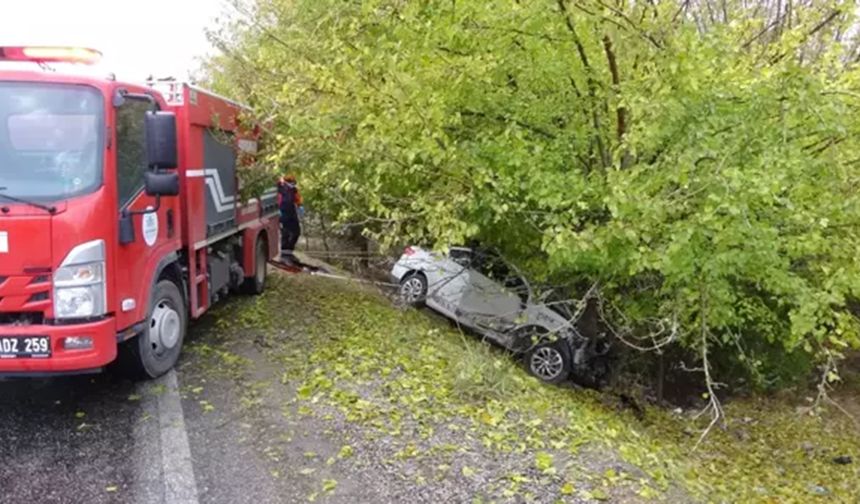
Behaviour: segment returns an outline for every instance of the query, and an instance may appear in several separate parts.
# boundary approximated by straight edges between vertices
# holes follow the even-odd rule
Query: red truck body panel
[[[235,260],[248,278],[256,270],[254,247],[259,236],[267,239],[269,259],[277,253],[279,231],[274,189],[250,201],[240,202],[235,169],[230,170],[229,153],[232,146],[212,142],[216,132],[238,140],[237,118],[242,108],[234,102],[190,86],[181,85],[182,101],[169,103],[151,87],[116,82],[111,80],[44,72],[0,71],[0,83],[52,83],[88,87],[103,96],[104,126],[101,186],[87,194],[50,202],[54,213],[0,197],[0,338],[50,337],[50,355],[39,358],[0,358],[0,375],[88,371],[99,369],[116,359],[118,344],[138,333],[147,318],[152,287],[168,262],[182,272],[190,318],[202,316],[216,297],[210,290],[211,251],[237,250]],[[150,94],[161,109],[176,114],[180,195],[160,198],[159,210],[148,217],[134,215],[135,241],[120,244],[117,160],[117,109],[112,101],[118,89],[139,94]],[[104,289],[106,300],[104,314],[87,320],[55,320],[53,275],[75,246],[98,240],[104,241]],[[146,195],[142,188],[124,208],[128,210],[142,210],[156,206],[156,198]],[[66,350],[65,337],[92,337],[92,349]],[[206,165],[216,158],[218,166]],[[5,145],[0,137],[0,151]]]

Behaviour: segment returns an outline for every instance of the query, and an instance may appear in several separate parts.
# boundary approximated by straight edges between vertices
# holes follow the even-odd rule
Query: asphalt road
[[[129,429],[140,415],[141,403],[127,399],[135,393],[136,385],[107,374],[102,375],[32,380],[17,379],[0,381],[0,503],[38,502],[53,503],[92,502],[127,502],[125,491],[133,485],[134,478],[133,457],[135,446]]]
[[[97,375],[31,380],[17,379],[0,381],[0,503],[147,503],[195,504],[199,502],[176,372],[172,372],[156,381],[134,383],[109,372]]]
[[[295,479],[272,475],[270,442],[282,434],[277,425],[263,424],[256,418],[245,418],[236,411],[244,390],[230,379],[198,367],[193,356],[185,354],[177,370],[157,380],[135,383],[110,372],[96,375],[42,379],[0,379],[0,504],[39,503],[83,503],[163,504],[304,502],[313,489],[303,487]],[[291,454],[293,465],[304,456],[300,452]]]

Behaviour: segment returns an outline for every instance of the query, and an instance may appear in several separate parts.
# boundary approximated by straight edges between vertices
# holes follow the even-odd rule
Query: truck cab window
[[[122,106],[117,109],[116,118],[118,203],[120,208],[124,208],[143,187],[144,181],[143,177],[146,170],[145,131],[145,113],[151,109],[150,101],[135,99],[128,99]]]

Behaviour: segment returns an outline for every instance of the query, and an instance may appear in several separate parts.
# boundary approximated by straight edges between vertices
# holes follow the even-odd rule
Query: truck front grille
[[[44,323],[44,314],[41,312],[4,312],[0,314],[0,325],[24,326],[29,325],[40,325]]]
[[[7,313],[0,313],[0,325],[24,326],[25,325],[39,325],[45,323],[45,315],[41,312],[9,312]]]
[[[0,325],[23,325],[42,324],[45,318],[45,312],[51,307],[51,283],[50,275],[39,274],[37,275],[12,275],[0,276]]]

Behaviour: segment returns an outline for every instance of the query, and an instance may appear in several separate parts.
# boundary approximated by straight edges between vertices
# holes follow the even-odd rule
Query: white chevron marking
[[[229,196],[225,194],[221,183],[220,176],[217,169],[204,169],[200,170],[186,170],[186,177],[205,177],[205,181],[213,200],[216,210],[220,213],[235,208],[235,196]]]

